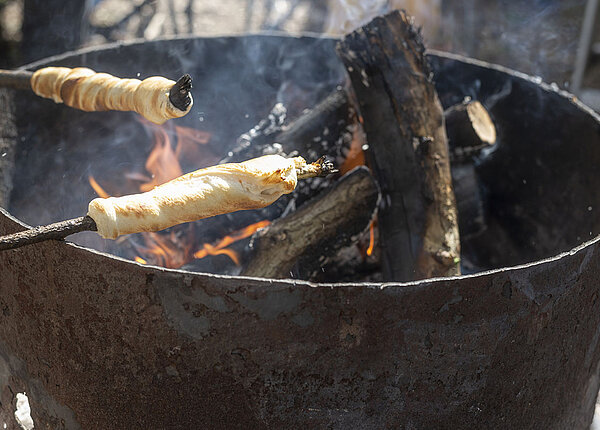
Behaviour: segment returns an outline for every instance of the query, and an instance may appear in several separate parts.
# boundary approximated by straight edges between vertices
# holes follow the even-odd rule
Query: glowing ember
[[[147,264],[147,261],[142,258],[138,256],[137,256],[133,259],[137,262],[141,264]]]
[[[225,237],[219,241],[216,245],[204,244],[202,249],[194,253],[194,258],[200,259],[205,257],[208,255],[217,255],[224,254],[231,258],[236,265],[240,265],[239,258],[235,251],[228,249],[224,249],[228,246],[237,241],[248,237],[258,230],[269,225],[271,221],[265,220],[252,224]]]
[[[97,182],[94,178],[93,176],[88,176],[88,179],[90,184],[96,193],[99,197],[106,198],[110,197],[110,196]]]

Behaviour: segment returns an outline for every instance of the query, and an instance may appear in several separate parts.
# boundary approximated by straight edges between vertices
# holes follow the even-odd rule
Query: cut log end
[[[444,112],[447,132],[450,146],[453,158],[458,160],[471,157],[478,154],[484,148],[489,147],[495,144],[497,139],[497,134],[495,125],[485,107],[478,101],[473,101],[467,98],[464,101],[449,108]]]
[[[488,112],[481,103],[477,101],[473,101],[467,105],[466,109],[469,118],[474,130],[480,138],[482,142],[491,145],[496,142],[496,130],[494,125]]]

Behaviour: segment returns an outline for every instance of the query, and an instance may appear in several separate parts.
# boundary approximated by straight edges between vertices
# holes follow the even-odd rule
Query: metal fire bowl
[[[336,428],[343,429],[418,428],[512,428],[585,429],[590,423],[599,386],[600,332],[599,292],[600,256],[598,241],[598,175],[600,139],[598,117],[571,97],[524,75],[448,54],[432,53],[440,94],[445,106],[471,94],[489,106],[502,137],[497,150],[475,162],[483,195],[493,198],[486,209],[491,231],[501,231],[507,256],[493,243],[481,249],[492,256],[487,260],[529,263],[467,276],[400,284],[313,284],[301,281],[231,277],[147,267],[65,242],[49,242],[0,254],[0,377],[2,422],[12,423],[16,392],[27,392],[36,428],[96,429],[167,428]],[[134,61],[140,69],[160,58],[164,69],[181,54],[210,73],[211,64],[203,61],[210,52],[234,52],[252,41],[262,54],[276,48],[282,61],[300,45],[334,60],[333,40],[270,36],[204,39],[178,39],[120,45],[74,53],[45,62],[56,64],[110,65],[115,71]],[[23,225],[4,210],[0,215],[0,232],[9,234]],[[202,92],[195,91],[196,109],[201,109]],[[64,109],[49,102],[47,111]],[[500,242],[491,236],[481,242]]]

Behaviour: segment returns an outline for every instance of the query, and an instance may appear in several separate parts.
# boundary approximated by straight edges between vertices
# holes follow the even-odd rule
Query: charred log
[[[484,201],[473,159],[479,155],[483,149],[492,147],[495,143],[497,134],[495,126],[487,110],[479,101],[474,101],[467,97],[464,101],[445,110],[445,120],[452,164],[451,170],[459,217],[459,228],[461,238],[468,239],[480,234],[486,227]]]
[[[324,154],[333,158],[339,157],[346,131],[349,125],[356,122],[354,109],[349,102],[347,90],[338,88],[314,107],[287,125],[282,124],[286,114],[280,104],[276,105],[267,117],[259,122],[256,127],[238,138],[236,147],[221,162],[234,162],[263,155],[275,153],[283,153],[289,155],[300,153],[309,158],[315,158]]]
[[[419,31],[413,27],[411,18],[403,12],[395,12],[383,17],[379,17],[345,37],[338,45],[337,50],[350,76],[359,105],[369,146],[367,157],[380,184],[383,202],[379,216],[383,275],[386,280],[403,281],[438,276],[459,275],[459,243],[456,206],[452,186],[442,108],[432,81],[432,72],[424,54],[425,48]]]
[[[368,227],[377,205],[379,194],[376,183],[366,167],[358,167],[344,176],[327,191],[307,202],[300,208],[289,216],[278,219],[269,226],[259,231],[253,239],[252,254],[248,263],[242,274],[248,276],[283,278],[290,277],[292,273],[302,279],[311,279],[318,270],[340,249],[348,244]]]

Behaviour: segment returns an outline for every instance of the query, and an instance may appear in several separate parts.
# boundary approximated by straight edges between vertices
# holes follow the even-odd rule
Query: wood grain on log
[[[367,157],[380,184],[382,195],[382,205],[379,216],[383,275],[386,280],[405,281],[436,276],[458,275],[460,250],[456,207],[450,174],[448,150],[442,108],[432,81],[432,72],[424,55],[425,48],[419,31],[413,27],[411,18],[403,12],[397,11],[383,17],[379,17],[345,37],[338,45],[337,50],[350,76],[362,116],[369,146]]]
[[[354,238],[368,227],[377,206],[379,194],[375,181],[365,166],[356,168],[344,176],[329,189],[305,204],[288,216],[277,220],[267,227],[259,231],[253,239],[253,251],[248,264],[241,274],[248,276],[279,278],[289,278],[293,268],[301,279],[310,279],[313,271],[318,270],[342,247],[350,244]]]
[[[471,158],[476,155],[483,149],[491,146],[495,144],[497,135],[495,126],[488,112],[482,104],[478,101],[474,101],[467,97],[463,102],[449,108],[444,112],[446,127],[451,153],[451,159],[460,161]]]

